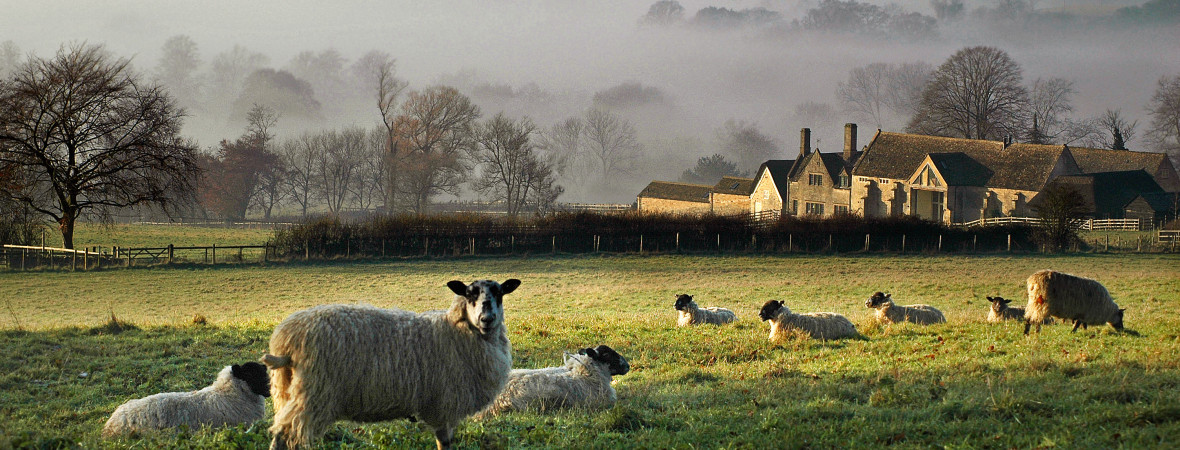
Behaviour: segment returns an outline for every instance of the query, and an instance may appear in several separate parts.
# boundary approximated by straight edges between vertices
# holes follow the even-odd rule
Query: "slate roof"
[[[799,181],[803,173],[803,168],[807,166],[813,158],[817,157],[821,158],[821,161],[832,180],[836,180],[847,166],[850,170],[853,164],[849,164],[844,160],[842,152],[823,153],[816,150],[803,157],[790,171],[790,179],[793,181]],[[853,153],[853,163],[864,153],[861,151],[857,151]]]
[[[970,185],[1019,190],[1038,191],[1046,184],[1058,160],[1065,157],[1068,165],[1073,161],[1067,146],[1026,144],[1017,143],[1006,146],[1000,141],[974,140],[899,133],[879,132],[856,163],[853,172],[854,176],[897,179],[908,179],[918,168],[927,155],[934,153],[960,153],[964,156],[944,157],[942,162],[952,168],[950,177],[965,179]],[[991,174],[965,174],[971,164],[965,162],[964,157],[989,170]],[[1070,167],[1066,171],[1074,171],[1077,167]]]
[[[749,196],[753,192],[755,184],[755,179],[729,176],[725,176],[711,189],[715,193],[721,194],[740,195]]]
[[[1089,174],[1063,176],[1055,178],[1051,184],[1065,184],[1073,187],[1079,191],[1085,199],[1089,210],[1097,217],[1124,217],[1124,207],[1141,194],[1163,193],[1163,189],[1156,183],[1152,175],[1141,169],[1129,171],[1105,172]]]
[[[1079,147],[1070,147],[1073,156],[1078,165],[1084,173],[1094,173],[1138,170],[1142,170],[1154,175],[1168,155],[1162,153],[1158,153],[1123,150],[1100,149]]]
[[[651,181],[638,195],[638,197],[666,199],[693,202],[710,203],[710,194],[713,190],[713,186],[694,184],[673,182],[657,181]]]
[[[1135,198],[1142,197],[1153,210],[1158,213],[1163,212],[1171,212],[1176,206],[1178,193],[1163,192],[1142,193]],[[1128,205],[1136,199],[1132,199],[1127,202]]]
[[[936,168],[948,185],[961,186],[976,186],[983,187],[994,174],[992,170],[961,152],[952,153],[933,153],[929,155]]]

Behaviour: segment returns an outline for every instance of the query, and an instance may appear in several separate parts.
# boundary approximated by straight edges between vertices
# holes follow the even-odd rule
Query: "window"
[[[841,175],[838,179],[836,187],[841,188],[846,188],[850,187],[851,183],[851,178],[847,175]]]
[[[806,214],[811,215],[817,215],[822,216],[824,213],[824,204],[820,203],[815,203],[807,202],[805,205],[806,210]]]
[[[835,205],[833,208],[833,214],[848,214],[849,210],[848,206],[839,205]]]
[[[792,200],[792,205],[791,210],[792,214],[798,214],[798,200]]]
[[[814,186],[820,186],[823,184],[823,180],[822,175],[818,174],[809,174],[808,184]]]

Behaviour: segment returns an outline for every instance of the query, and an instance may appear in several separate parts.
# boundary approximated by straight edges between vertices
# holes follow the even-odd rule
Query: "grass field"
[[[165,247],[170,244],[177,246],[202,246],[261,245],[274,235],[270,227],[236,227],[176,225],[119,224],[80,223],[76,227],[74,239],[76,248],[95,246],[107,248],[112,246],[129,247]],[[45,233],[46,247],[60,247],[62,243],[60,232],[52,228],[47,228]]]
[[[84,447],[201,448],[266,445],[266,423],[217,431],[193,430],[102,442],[97,433],[112,410],[126,400],[159,392],[198,389],[210,383],[218,368],[258,358],[275,323],[297,309],[328,302],[361,302],[420,311],[448,305],[447,279],[520,278],[525,282],[504,303],[517,368],[560,365],[562,351],[608,343],[631,361],[633,372],[615,379],[620,403],[606,412],[520,413],[459,427],[456,445],[461,448],[572,447],[584,448],[649,447],[861,447],[878,446],[975,448],[1044,447],[1087,448],[1180,446],[1180,257],[1173,255],[973,256],[623,256],[375,261],[246,266],[141,268],[80,273],[44,272],[0,274],[0,447],[78,444]],[[1099,278],[1127,311],[1126,325],[1137,333],[1117,333],[1105,326],[1071,334],[1066,326],[1048,326],[1039,336],[1023,337],[1021,324],[984,324],[990,294],[1022,299],[1024,277],[1043,267]],[[796,340],[776,346],[766,342],[767,326],[756,319],[757,309],[768,299],[782,299],[795,311],[836,311],[851,318],[868,339],[827,342]],[[339,423],[322,444],[329,448],[429,447],[434,439],[420,424],[396,421],[376,424]],[[863,300],[880,289],[903,303],[928,303],[943,309],[950,322],[928,327],[872,325]],[[676,329],[672,303],[676,293],[692,293],[700,304],[730,307],[741,318],[735,326]],[[112,314],[134,326],[123,331],[107,324]],[[195,314],[207,318],[208,325],[193,324]]]

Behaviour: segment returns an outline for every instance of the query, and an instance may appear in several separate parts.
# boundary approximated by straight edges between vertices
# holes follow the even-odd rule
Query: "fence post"
[[[905,252],[906,242],[906,236],[907,235],[903,234],[901,244],[901,253],[903,253]]]
[[[643,241],[644,237],[642,233],[640,236],[639,243],[639,253],[642,253],[643,251]]]
[[[718,233],[716,237],[717,243],[717,250],[720,251],[721,249],[720,237],[720,233]]]
[[[1106,240],[1105,245],[1104,252],[1109,253],[1109,250],[1110,236],[1108,233],[1106,236]]]
[[[85,250],[83,254],[83,263],[84,269],[82,270],[89,270],[88,260],[88,256],[90,251],[89,247],[87,247],[83,250]]]
[[[381,242],[381,255],[383,259],[386,255],[386,243],[385,239],[382,239]]]
[[[869,250],[870,244],[870,234],[866,234],[865,239],[864,251],[866,252]]]
[[[679,241],[680,233],[676,231],[675,238],[676,251],[679,252],[680,248],[679,245]]]
[[[268,243],[264,243],[263,250],[260,263],[266,263],[267,261],[268,254],[269,250],[269,245]]]
[[[425,243],[424,244],[424,256],[429,256],[429,235],[424,238]]]
[[[751,234],[751,244],[752,250],[756,252],[757,248],[756,235]]]
[[[133,263],[132,258],[132,253],[129,248],[128,251],[125,252],[127,257],[127,266],[128,268],[132,267]]]
[[[1007,237],[1007,252],[1011,253],[1011,245],[1012,241],[1011,234],[1008,234]]]
[[[1142,252],[1141,237],[1143,236],[1137,236],[1137,252]]]
[[[471,255],[475,255],[476,254],[475,241],[475,237],[470,237],[471,247]]]
[[[829,240],[828,251],[835,253],[835,250],[833,246],[833,236],[830,232],[829,236]]]
[[[75,249],[72,253],[71,267],[71,271],[76,271],[77,269],[77,252]]]
[[[977,234],[974,234],[973,236],[973,240],[972,251],[975,252],[977,251]]]
[[[554,255],[556,252],[556,235],[553,235],[552,237],[551,246],[551,250]]]
[[[26,262],[25,264],[27,253],[27,249],[22,249],[21,262],[21,269],[22,271],[26,270]]]
[[[788,243],[788,253],[794,252],[793,251],[793,234],[789,234]]]
[[[937,251],[940,252],[941,252],[942,243],[943,239],[943,235],[940,234],[939,237],[938,242],[938,246]]]
[[[174,245],[170,243],[168,246],[168,264],[172,264],[173,263],[174,253]]]
[[[212,264],[215,265],[216,263],[216,245],[215,243],[211,245]]]

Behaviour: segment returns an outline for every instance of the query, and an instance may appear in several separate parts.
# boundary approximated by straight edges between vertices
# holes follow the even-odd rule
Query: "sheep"
[[[270,395],[266,368],[259,363],[249,362],[242,365],[234,365],[223,368],[212,385],[196,391],[160,393],[126,402],[117,408],[101,430],[105,437],[175,427],[183,425],[193,428],[204,426],[216,427],[258,421],[265,416],[264,398]]]
[[[323,305],[296,312],[275,327],[269,343],[269,353],[262,358],[272,371],[275,418],[271,428],[273,449],[309,447],[336,420],[346,419],[364,423],[404,418],[422,421],[432,429],[438,449],[450,448],[457,423],[488,405],[502,389],[511,367],[511,346],[507,336],[503,313],[503,297],[518,288],[520,280],[510,279],[501,283],[483,279],[468,284],[453,280],[446,284],[456,297],[446,313],[416,313],[395,309],[382,309],[365,305]]]
[[[999,296],[995,297],[986,297],[991,304],[987,318],[987,321],[993,323],[999,323],[1005,320],[1024,320],[1025,311],[1025,307],[1013,307],[1008,305],[1013,301]],[[1051,324],[1053,323],[1051,318],[1046,318],[1044,324]]]
[[[884,324],[890,324],[900,322],[910,322],[921,325],[926,325],[947,322],[942,312],[932,306],[923,304],[900,306],[894,303],[890,294],[885,294],[881,292],[876,292],[865,303],[866,307],[877,309],[875,316],[877,321]]]
[[[626,374],[630,368],[628,361],[609,346],[599,345],[598,347],[581,349],[578,354],[569,356],[564,366],[539,369],[517,369],[511,371],[504,389],[487,409],[476,415],[477,420],[512,411],[534,409],[540,411],[578,407],[590,409],[610,408],[617,400],[616,392],[611,386],[612,376]]]
[[[1104,286],[1095,280],[1050,270],[1041,270],[1030,276],[1027,280],[1028,301],[1024,317],[1025,321],[1024,335],[1029,334],[1031,324],[1035,323],[1038,334],[1042,325],[1051,317],[1074,321],[1074,326],[1071,332],[1076,332],[1079,326],[1109,324],[1118,331],[1124,330],[1123,321],[1125,309],[1120,309]]]
[[[736,315],[729,309],[717,307],[711,307],[701,308],[696,304],[691,295],[685,294],[678,294],[674,307],[679,313],[677,325],[681,327],[705,323],[719,325],[729,323],[736,320]]]
[[[762,320],[770,322],[770,327],[769,341],[774,342],[781,341],[786,335],[789,330],[796,329],[805,331],[813,338],[822,340],[855,337],[860,336],[853,323],[843,315],[830,312],[820,312],[800,314],[793,313],[782,301],[770,300],[762,306],[759,316]]]

